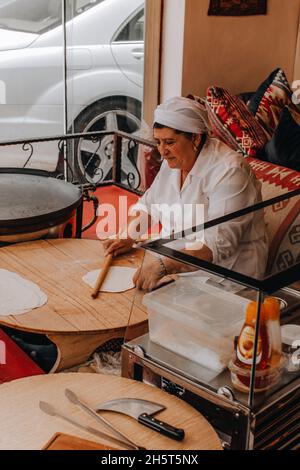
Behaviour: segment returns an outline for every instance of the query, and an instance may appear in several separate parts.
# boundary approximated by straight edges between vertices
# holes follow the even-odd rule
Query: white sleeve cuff
[[[213,255],[213,260],[211,261],[215,264],[218,264],[220,260],[219,253],[216,240],[216,234],[214,233],[209,233],[209,230],[205,230],[203,244],[208,247],[211,251]]]

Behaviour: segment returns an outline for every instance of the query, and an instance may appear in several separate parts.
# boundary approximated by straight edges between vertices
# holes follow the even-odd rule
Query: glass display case
[[[163,263],[169,273],[155,290],[143,294],[137,290],[134,304],[142,305],[148,312],[149,333],[138,338],[133,331],[134,308],[128,325],[127,340],[123,348],[123,376],[150,383],[178,396],[193,405],[208,419],[218,432],[225,448],[240,449],[298,448],[300,444],[300,349],[300,282],[300,219],[300,189],[212,221],[172,233],[170,237],[156,239],[144,244],[145,251],[142,269],[150,274],[151,263]],[[272,224],[267,214],[270,210],[275,216],[278,204],[289,208],[285,219]],[[208,245],[212,254],[209,259],[201,249]]]

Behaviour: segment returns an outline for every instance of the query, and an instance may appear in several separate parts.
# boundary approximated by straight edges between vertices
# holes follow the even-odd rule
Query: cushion
[[[267,274],[273,274],[294,265],[300,258],[300,197],[294,197],[265,208],[265,218],[267,226],[267,232],[269,240],[269,253],[267,270]],[[282,194],[287,193],[300,188],[300,173],[290,169],[249,157],[247,160],[251,167],[257,178],[262,184],[262,194],[263,200],[268,200]]]
[[[249,109],[265,129],[270,139],[271,138],[279,122],[281,111],[287,105],[292,105],[292,92],[285,74],[282,69],[276,69],[260,86],[251,98],[248,104]]]
[[[267,136],[259,122],[255,119],[243,101],[239,97],[231,96],[229,92],[222,88],[216,87],[210,87],[207,92],[207,96],[206,105],[210,122],[215,135],[221,140],[234,150],[250,156],[254,156],[262,150],[267,142]]]
[[[156,147],[155,141],[153,137],[153,129],[144,121],[142,121],[141,128],[133,134],[135,137],[143,139],[148,141],[153,145],[139,144],[138,149],[137,164],[137,168],[140,176],[140,180],[138,189],[143,192],[147,190],[151,185],[155,178],[159,170],[161,165],[162,159]]]
[[[281,111],[279,123],[271,140],[266,145],[263,158],[270,162],[296,170],[300,172],[300,114],[286,107]]]
[[[142,145],[139,146],[138,163],[138,168],[141,178],[140,183],[139,190],[144,192],[150,187],[154,180],[161,166],[162,159],[157,149]]]

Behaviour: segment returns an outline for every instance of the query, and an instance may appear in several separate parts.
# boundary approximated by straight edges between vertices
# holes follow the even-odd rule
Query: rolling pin
[[[103,266],[99,274],[95,285],[91,295],[93,299],[96,299],[99,293],[101,287],[105,279],[113,260],[113,254],[109,254],[109,255],[105,257]]]
[[[106,257],[105,258],[104,263],[102,268],[99,274],[95,285],[91,295],[93,299],[96,299],[98,295],[102,285],[105,279],[113,260],[113,254],[110,254]],[[135,241],[136,244],[149,242],[148,241],[152,239],[148,237],[146,239],[142,238]]]

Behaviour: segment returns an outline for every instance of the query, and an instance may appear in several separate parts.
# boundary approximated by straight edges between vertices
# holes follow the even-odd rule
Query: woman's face
[[[178,169],[186,171],[190,171],[194,165],[197,157],[197,152],[194,147],[200,144],[201,139],[198,135],[200,142],[194,142],[183,134],[177,133],[172,129],[165,127],[160,129],[154,127],[154,138],[157,143],[157,148],[163,159],[165,159],[171,169]]]

